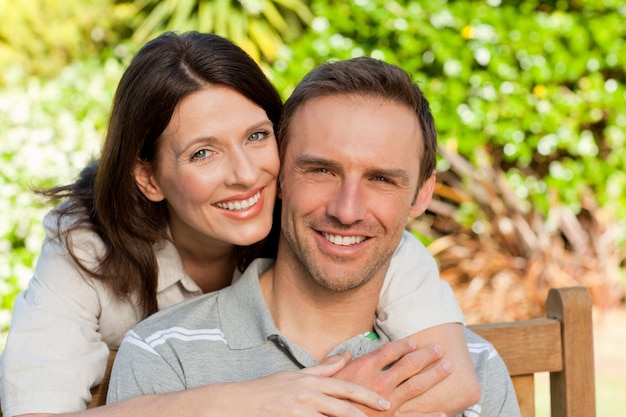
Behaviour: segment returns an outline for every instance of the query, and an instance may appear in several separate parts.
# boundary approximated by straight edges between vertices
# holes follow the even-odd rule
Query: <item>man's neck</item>
[[[295,277],[296,273],[281,271],[280,266],[271,268],[262,275],[260,281],[262,290],[273,319],[281,333],[311,354],[316,360],[320,361],[339,344],[355,336],[372,330],[376,306],[381,285],[374,280],[356,289],[345,291],[335,291],[323,288],[310,280]]]

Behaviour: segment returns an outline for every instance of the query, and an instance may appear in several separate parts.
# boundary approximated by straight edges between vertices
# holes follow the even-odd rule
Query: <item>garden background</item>
[[[13,298],[30,280],[43,237],[41,219],[49,207],[30,190],[71,181],[90,158],[97,157],[104,133],[116,83],[133,53],[146,41],[165,30],[199,30],[221,34],[241,45],[265,68],[285,99],[302,75],[322,61],[368,55],[399,65],[412,73],[430,99],[439,134],[440,154],[436,195],[426,215],[409,221],[408,228],[426,243],[440,265],[442,277],[452,285],[469,323],[541,317],[548,287],[582,285],[590,288],[597,317],[624,308],[626,277],[626,2],[614,0],[489,0],[485,1],[325,0],[63,0],[0,0],[0,213],[0,350],[9,327]],[[602,394],[626,390],[626,382],[611,379],[598,394],[599,416],[620,415],[602,408]]]

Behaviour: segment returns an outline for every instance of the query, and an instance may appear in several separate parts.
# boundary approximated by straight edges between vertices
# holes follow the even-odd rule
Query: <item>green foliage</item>
[[[193,30],[215,33],[228,38],[240,46],[256,59],[271,62],[276,59],[278,49],[282,46],[283,41],[297,36],[311,19],[311,13],[304,0],[211,0],[141,0],[137,2],[141,12],[132,24],[137,28],[133,36],[134,42],[141,44],[158,33],[169,30],[186,31]]]
[[[622,220],[626,220],[626,195],[623,191],[626,168],[626,3],[608,0],[575,2],[561,1],[546,2],[532,1],[502,2],[495,0],[485,2],[436,0],[427,2],[376,0],[354,0],[342,3],[313,0],[311,6],[315,15],[308,33],[293,44],[273,66],[282,89],[288,94],[302,75],[323,61],[367,55],[398,64],[412,73],[430,99],[442,145],[454,149],[472,160],[476,147],[488,148],[494,164],[500,164],[507,172],[517,194],[545,212],[554,201],[564,202],[577,212],[583,192],[591,190],[599,205],[606,206]],[[440,161],[440,168],[446,169],[445,161]]]
[[[27,74],[47,78],[56,77],[63,67],[75,61],[88,57],[92,59],[102,54],[106,57],[111,46],[117,46],[120,40],[129,35],[128,21],[136,15],[136,10],[132,3],[118,3],[113,0],[70,0],[58,1],[36,0],[0,0],[0,10],[2,10],[2,23],[0,27],[0,68],[15,66],[25,70]],[[0,73],[0,86],[8,82]]]
[[[42,220],[44,214],[50,209],[31,191],[31,187],[47,187],[71,181],[90,158],[98,153],[106,123],[114,89],[123,69],[116,59],[109,59],[103,64],[98,58],[67,66],[56,79],[46,82],[28,77],[26,73],[13,67],[2,74],[8,85],[0,91],[0,160],[3,168],[0,172],[0,210],[3,214],[0,224],[0,330],[7,330],[14,296],[25,287],[31,276],[43,237]]]

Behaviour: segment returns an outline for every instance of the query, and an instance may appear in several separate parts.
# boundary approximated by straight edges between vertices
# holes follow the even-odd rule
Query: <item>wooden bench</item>
[[[535,417],[535,373],[550,372],[551,417],[595,417],[595,384],[591,303],[589,292],[583,287],[550,289],[546,305],[547,318],[533,319],[524,321],[473,325],[470,328],[493,344],[506,364],[513,381],[523,417]],[[92,389],[93,400],[89,409],[105,403],[110,370],[116,353],[112,351],[105,380],[99,385]]]
[[[107,391],[109,383],[111,371],[113,364],[117,351],[113,350],[110,354],[104,379],[100,384],[96,386],[91,389],[92,401],[88,407],[89,409],[106,404]]]
[[[590,294],[584,286],[549,290],[546,306],[547,318],[513,322],[474,325],[468,327],[492,343],[506,364],[513,381],[520,406],[522,417],[535,417],[535,398],[534,373],[549,372],[550,376],[551,417],[596,417],[592,316],[592,306]]]

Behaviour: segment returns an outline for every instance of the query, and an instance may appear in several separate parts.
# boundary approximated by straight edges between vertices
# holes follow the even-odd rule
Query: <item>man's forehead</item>
[[[423,139],[420,120],[414,109],[398,101],[374,95],[350,93],[351,94],[332,94],[314,97],[304,101],[293,114],[288,131],[288,144],[295,140],[306,138],[310,134],[319,135],[331,133],[340,133],[346,136],[362,134],[366,135],[372,132],[380,134],[382,139],[394,139],[385,136],[402,136],[406,133],[415,135],[411,138],[421,147]],[[393,146],[393,141],[388,145]]]
[[[363,171],[397,171],[411,166],[410,171],[418,164],[422,143],[419,121],[412,111],[401,105],[378,98],[363,97],[325,96],[311,101],[302,107],[301,112],[295,115],[286,151],[291,161],[300,164],[312,165],[316,163],[346,167],[354,166]]]

